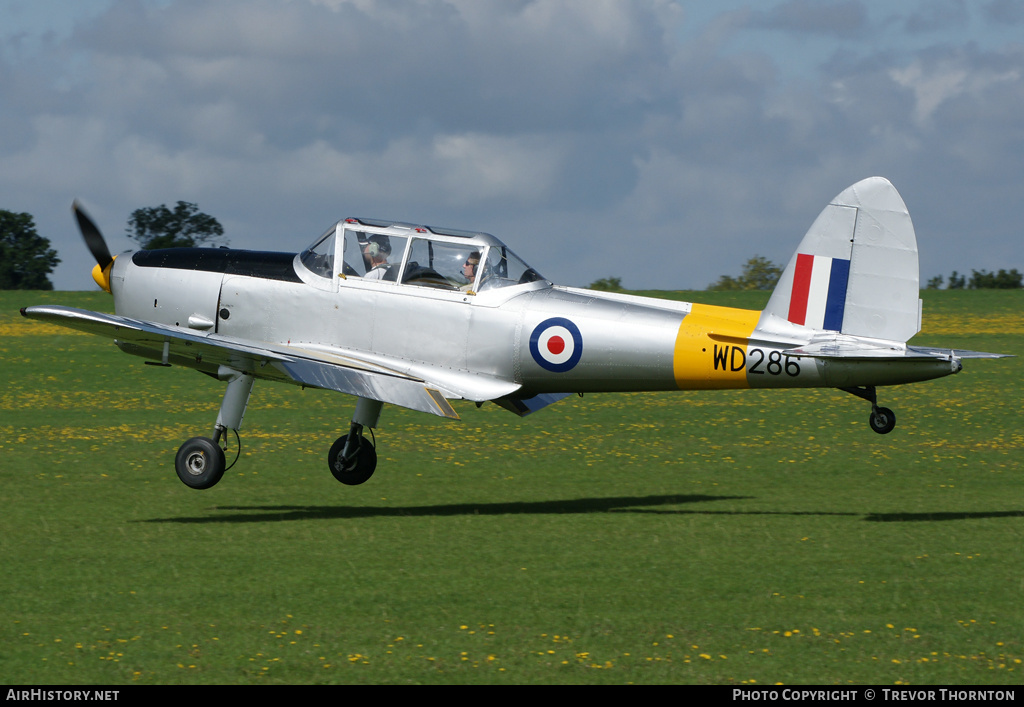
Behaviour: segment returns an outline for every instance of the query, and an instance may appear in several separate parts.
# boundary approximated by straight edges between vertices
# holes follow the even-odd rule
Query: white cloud
[[[945,100],[961,93],[968,74],[965,69],[948,67],[930,72],[927,76],[920,62],[916,62],[906,68],[894,68],[889,73],[895,82],[913,91],[915,98],[915,120],[919,123],[924,123]]]
[[[454,136],[438,136],[433,145],[433,155],[440,164],[446,189],[457,204],[483,199],[507,199],[526,202],[541,200],[561,167],[560,149],[549,141],[528,136],[511,138],[472,134]]]
[[[970,174],[960,191],[983,196],[983,175],[996,175],[1007,190],[1024,188],[1019,117],[1024,107],[1024,58],[1019,49],[952,40],[957,24],[946,23],[941,45],[926,45],[928,34],[906,35],[906,12],[887,23],[889,5],[868,0],[831,3],[814,16],[801,15],[802,1],[779,3],[759,15],[741,0],[726,1],[717,13],[664,0],[650,2],[495,0],[221,0],[114,1],[40,52],[0,52],[0,191],[21,210],[37,210],[63,249],[78,248],[65,211],[71,197],[82,196],[117,223],[137,207],[188,199],[237,229],[232,244],[273,249],[281,232],[305,242],[334,218],[355,214],[509,232],[518,251],[576,252],[567,264],[536,264],[547,274],[559,273],[578,285],[603,276],[643,277],[654,287],[705,286],[731,258],[737,268],[753,252],[783,259],[826,200],[859,178],[882,173],[911,195],[915,221],[940,232],[945,258],[957,258],[952,224],[960,221],[998,221],[1017,228],[1007,209],[976,210],[985,197],[961,198],[964,214],[953,213],[944,188]],[[620,259],[622,228],[630,223],[665,245],[687,233],[687,253],[678,261],[642,266]],[[874,32],[871,45],[847,42],[842,23]],[[798,76],[787,70],[795,60],[805,62]],[[828,55],[800,52],[828,45]],[[747,47],[748,38],[772,38]]]
[[[969,94],[980,98],[983,93],[1001,84],[1011,86],[1021,82],[1021,67],[998,71],[982,66],[975,67],[961,57],[950,60],[927,63],[921,59],[903,68],[894,68],[888,72],[896,83],[913,91],[915,98],[914,120],[922,124],[928,121],[939,107],[947,101],[965,94]]]

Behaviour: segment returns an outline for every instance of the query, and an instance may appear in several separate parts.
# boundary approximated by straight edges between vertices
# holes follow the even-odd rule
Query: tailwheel
[[[896,424],[895,414],[891,409],[883,407],[875,407],[869,417],[869,422],[871,429],[880,434],[886,434],[892,431]]]
[[[210,488],[219,482],[225,472],[225,456],[223,451],[213,440],[203,437],[196,437],[186,441],[179,449],[176,456],[175,466],[178,477],[185,484],[191,488],[200,490]]]
[[[887,434],[895,428],[896,420],[894,412],[889,408],[877,406],[876,386],[861,386],[857,387],[844,387],[839,389],[871,402],[872,411],[869,417],[869,424],[872,430],[880,434]]]
[[[337,439],[329,451],[328,460],[330,470],[335,479],[346,485],[359,485],[368,480],[374,472],[377,461],[376,451],[373,443],[358,433],[354,434],[350,433]],[[346,450],[346,445],[354,445],[355,448]]]

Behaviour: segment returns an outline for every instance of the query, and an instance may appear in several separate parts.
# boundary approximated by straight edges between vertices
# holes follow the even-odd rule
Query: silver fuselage
[[[518,383],[521,398],[541,393],[639,391],[718,388],[886,385],[933,378],[955,372],[948,362],[903,364],[865,361],[826,361],[786,356],[781,351],[812,341],[814,331],[783,322],[775,342],[757,341],[754,335],[761,313],[559,287],[542,280],[479,292],[450,291],[354,277],[325,280],[306,270],[298,255],[209,250],[182,251],[162,260],[151,251],[119,256],[112,267],[111,284],[117,315],[259,343],[281,344],[329,355],[341,353],[393,367],[400,362],[413,372],[425,367],[442,372]],[[480,392],[461,396],[480,401],[494,398],[483,384]],[[157,359],[159,351],[126,347],[125,351]],[[205,254],[214,264],[194,261]]]

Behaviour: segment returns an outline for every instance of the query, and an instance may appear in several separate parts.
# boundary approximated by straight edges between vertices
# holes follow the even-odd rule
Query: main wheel
[[[335,479],[346,485],[358,485],[363,483],[371,477],[376,467],[377,457],[375,449],[372,443],[364,437],[360,436],[358,449],[354,457],[346,463],[341,455],[347,439],[347,434],[337,439],[329,451],[328,460],[330,470]]]
[[[194,489],[208,489],[215,485],[222,477],[225,470],[225,458],[223,450],[211,439],[203,437],[196,437],[186,441],[179,449],[176,456],[175,466],[178,477],[184,484]]]
[[[880,407],[869,416],[869,424],[874,431],[880,434],[886,434],[892,431],[896,424],[896,420],[894,412],[890,409],[884,407]]]

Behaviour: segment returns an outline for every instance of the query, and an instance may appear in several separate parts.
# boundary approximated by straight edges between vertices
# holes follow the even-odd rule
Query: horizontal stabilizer
[[[814,343],[783,351],[784,355],[799,357],[826,359],[869,360],[893,360],[908,361],[918,359],[924,361],[931,361],[936,359],[949,360],[968,358],[991,359],[1006,357],[1008,355],[954,349],[887,345],[883,343],[874,343],[859,341],[830,341]]]
[[[956,358],[965,359],[995,359],[1009,357],[1013,357],[1013,355],[965,350],[928,347],[908,346],[908,351],[912,351],[923,355],[947,357],[951,355]]]
[[[858,342],[840,342],[831,341],[822,343],[814,343],[783,351],[784,355],[799,357],[830,359],[898,359],[903,360],[907,358],[907,350],[903,347],[865,344]],[[922,358],[931,358],[926,355]]]

